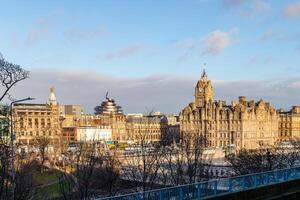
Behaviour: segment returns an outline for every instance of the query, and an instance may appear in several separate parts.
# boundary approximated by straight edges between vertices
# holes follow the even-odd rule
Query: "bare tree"
[[[65,173],[63,178],[64,180],[61,184],[60,191],[61,189],[61,194],[64,199],[78,199],[82,200],[91,199],[95,194],[93,182],[95,177],[95,168],[101,166],[102,162],[101,156],[99,155],[95,144],[85,144],[79,143],[77,146],[77,152],[68,154],[69,161],[69,165],[73,170],[69,174]],[[69,186],[73,184],[72,190]],[[65,187],[65,183],[68,187]]]
[[[29,199],[32,192],[32,187],[29,186],[31,182],[30,173],[27,173],[28,166],[29,160],[19,163],[19,159],[15,159],[15,163],[12,163],[10,141],[8,140],[10,135],[9,128],[10,121],[9,114],[12,110],[9,110],[9,106],[0,104],[0,166],[1,170],[0,175],[0,199],[11,199],[12,189],[16,189],[15,190],[15,199]],[[0,97],[0,101],[1,103],[5,96],[9,96],[10,98],[9,92],[13,86],[14,86],[19,82],[29,77],[29,72],[23,69],[18,65],[7,62],[0,53],[0,79],[2,87]],[[15,179],[13,181],[11,174],[12,164],[16,167]],[[14,181],[16,187],[14,188],[12,186]]]
[[[210,162],[210,159],[204,159],[204,152],[207,146],[207,141],[206,137],[200,134],[184,133],[181,139],[181,143],[169,148],[169,152],[164,154],[167,159],[168,167],[170,176],[170,180],[172,185],[176,185],[188,183],[192,183],[206,179],[207,179],[207,174]]]
[[[104,191],[108,193],[109,196],[115,195],[118,191],[120,187],[120,168],[121,164],[119,160],[116,158],[115,153],[114,155],[110,155],[103,157],[103,162],[101,166],[97,168],[96,167],[95,173],[94,186],[98,189],[104,190]]]
[[[10,195],[10,188],[9,184],[11,180],[10,172],[11,168],[11,164],[10,153],[11,153],[9,144],[2,139],[2,137],[0,137],[0,166],[1,170],[0,177],[0,199],[4,199]]]
[[[29,72],[23,69],[21,66],[7,62],[3,57],[0,57],[0,80],[2,84],[3,88],[3,92],[0,96],[0,103],[7,94],[8,96],[8,93],[14,85],[15,85],[19,82],[28,78],[29,76]]]
[[[31,160],[29,160],[27,156],[22,155],[23,158],[18,158],[17,160],[16,167],[15,190],[15,199],[13,200],[19,200],[30,199],[35,196],[36,192],[34,186],[33,174],[36,173],[36,169],[35,162]]]
[[[35,138],[35,146],[38,150],[41,160],[41,162],[40,169],[42,174],[43,172],[44,167],[43,166],[46,160],[48,151],[49,144],[51,143],[51,139],[49,137],[45,136],[39,136]]]
[[[290,153],[289,161],[291,165],[299,164],[300,160],[300,138],[294,138],[289,141],[291,145],[292,149],[292,152],[290,151],[288,151],[292,153]]]
[[[22,155],[16,154],[15,161],[15,178],[16,179],[12,180],[11,171],[11,149],[9,143],[0,137],[0,166],[1,170],[0,177],[0,199],[11,199],[11,194],[13,189],[11,184],[13,180],[15,183],[14,191],[15,195],[14,200],[18,200],[29,199],[33,197],[35,191],[33,183],[33,174],[34,172],[33,161],[29,159],[27,155]]]
[[[254,150],[248,150],[244,149],[240,150],[237,155],[230,155],[225,158],[231,165],[236,175],[242,175],[251,173],[255,173],[274,170],[279,169],[291,167],[295,166],[299,161],[299,152],[295,146],[290,145],[289,147],[273,146],[258,149]]]
[[[139,146],[132,150],[131,155],[126,155],[123,164],[123,174],[125,178],[135,183],[136,188],[137,192],[141,190],[143,192],[147,190],[152,189],[158,184],[158,175],[160,168],[162,159],[159,148],[153,149],[149,146],[148,139],[150,134],[150,129],[146,128],[138,131]]]
[[[184,173],[184,169],[185,163],[184,154],[179,145],[174,145],[172,146],[164,146],[162,156],[163,154],[163,163],[165,163],[164,167],[162,169],[162,174],[161,178],[164,185],[177,185],[184,184],[185,182]]]

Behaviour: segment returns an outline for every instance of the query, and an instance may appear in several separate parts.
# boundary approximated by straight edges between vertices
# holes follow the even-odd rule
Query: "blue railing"
[[[172,200],[195,199],[204,199],[218,196],[219,195],[242,191],[259,187],[266,186],[278,183],[292,180],[300,178],[300,167],[291,168],[278,170],[246,175],[227,178],[220,179],[209,181],[177,186],[142,192],[134,193],[118,196],[113,197],[99,198],[99,200],[140,200],[144,199],[151,200],[161,200],[168,199]]]

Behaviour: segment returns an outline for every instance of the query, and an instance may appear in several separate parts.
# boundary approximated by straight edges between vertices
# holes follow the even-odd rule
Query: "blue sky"
[[[210,79],[226,81],[281,80],[287,77],[298,79],[300,72],[300,0],[278,0],[274,1],[262,0],[195,0],[133,1],[120,0],[100,1],[61,1],[57,0],[45,1],[30,0],[24,1],[1,1],[0,24],[0,51],[7,60],[19,64],[35,73],[41,70],[81,71],[123,79],[136,79],[156,76],[165,77],[199,77],[205,62]],[[51,84],[58,85],[57,79],[52,79]]]

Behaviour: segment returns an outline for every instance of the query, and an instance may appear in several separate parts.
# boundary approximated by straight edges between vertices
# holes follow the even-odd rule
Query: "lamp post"
[[[61,157],[64,152],[63,149],[64,144],[62,143],[64,143],[63,138],[63,123],[66,118],[65,117],[63,113],[61,112],[59,116],[60,128],[60,143],[59,141],[60,147],[60,154],[62,155],[60,155]]]
[[[14,158],[14,145],[15,135],[13,131],[13,105],[17,103],[32,100],[36,99],[34,98],[28,97],[23,99],[12,101],[10,105],[10,128],[11,150],[12,168],[12,199],[14,200],[15,198],[15,175]]]

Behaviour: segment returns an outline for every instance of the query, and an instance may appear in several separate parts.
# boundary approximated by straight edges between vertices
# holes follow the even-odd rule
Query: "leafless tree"
[[[10,147],[1,137],[0,140],[0,166],[1,170],[0,177],[0,199],[4,199],[10,195],[10,184],[9,186],[11,179],[10,173],[11,167],[10,151]]]
[[[19,160],[17,156],[15,159],[14,165],[16,169],[15,178],[16,179],[12,180],[11,171],[12,163],[10,142],[8,139],[10,135],[9,128],[10,121],[9,114],[10,113],[9,106],[1,104],[0,107],[0,166],[1,170],[0,175],[0,199],[10,199],[12,191],[12,183],[14,180],[15,186],[15,199],[29,199],[32,193],[31,180],[31,176],[29,164],[32,161],[28,160],[24,162]],[[29,77],[29,72],[23,69],[18,65],[13,64],[6,61],[1,54],[0,59],[0,80],[2,85],[0,97],[0,104],[5,96],[12,97],[9,94],[9,92],[13,86],[15,86],[19,82]]]
[[[140,131],[138,136],[139,140],[139,145],[136,149],[132,150],[131,155],[126,155],[122,166],[123,170],[123,174],[125,178],[136,183],[136,190],[144,192],[144,191],[155,188],[153,187],[158,184],[158,175],[162,162],[162,158],[159,148],[153,149],[149,146],[147,137],[148,138],[150,131],[145,129],[145,130]]]
[[[64,173],[60,178],[60,190],[61,198],[66,200],[69,199],[81,199],[83,200],[90,199],[98,195],[107,195],[111,196],[117,193],[120,185],[120,163],[115,155],[107,155],[99,154],[98,150],[95,144],[78,144],[78,148],[75,154],[72,155],[72,152],[69,156],[71,159],[69,163],[72,168],[72,172],[68,173]]]
[[[35,190],[33,186],[33,174],[34,172],[33,161],[28,158],[27,155],[19,155],[17,154],[15,158],[15,180],[14,178],[15,186],[15,200],[29,199],[34,196]],[[11,199],[12,186],[11,165],[11,149],[9,143],[0,137],[0,166],[1,170],[0,177],[0,199]]]
[[[300,138],[296,138],[292,139],[289,141],[291,145],[292,149],[293,150],[291,155],[290,156],[290,160],[289,160],[292,165],[296,165],[293,163],[299,164],[300,160]]]
[[[0,96],[0,102],[5,98],[3,97],[7,96],[12,87],[18,83],[19,82],[28,78],[29,76],[29,72],[23,69],[21,66],[7,62],[3,57],[0,57],[0,80],[3,87],[3,92]]]
[[[184,133],[179,144],[175,145],[176,146],[169,147],[166,153],[164,153],[168,168],[170,179],[170,183],[173,185],[178,185],[188,183],[192,183],[206,179],[207,179],[207,174],[210,162],[210,159],[204,159],[204,152],[207,146],[207,141],[206,137],[200,134]]]
[[[121,164],[119,160],[117,159],[116,155],[108,155],[103,157],[103,161],[102,165],[95,169],[95,177],[93,182],[96,189],[99,189],[105,191],[110,196],[115,195],[118,191],[120,187],[120,168]]]
[[[272,146],[258,149],[254,150],[249,150],[243,149],[239,151],[237,155],[230,155],[225,158],[231,165],[236,175],[242,175],[251,173],[255,173],[274,170],[279,169],[291,167],[295,166],[299,162],[298,149],[290,143],[289,147],[276,146]]]
[[[15,187],[15,200],[19,200],[30,199],[34,197],[36,193],[34,186],[33,174],[36,173],[36,169],[35,162],[31,160],[28,159],[27,156],[22,155],[23,158],[18,158],[17,161],[16,166]]]
[[[40,168],[42,174],[43,172],[44,167],[43,166],[46,160],[48,151],[49,144],[51,143],[51,138],[50,138],[46,136],[39,136],[35,138],[35,146],[38,150],[39,155],[41,160],[41,163]]]
[[[69,174],[65,173],[61,179],[61,183],[60,187],[62,198],[67,199],[78,199],[82,200],[91,199],[95,194],[94,185],[93,185],[95,177],[96,168],[100,166],[103,162],[103,161],[96,148],[96,144],[85,144],[79,143],[77,146],[77,152],[68,154],[69,162],[69,166],[72,170]]]

